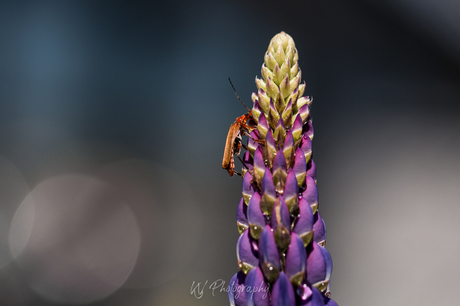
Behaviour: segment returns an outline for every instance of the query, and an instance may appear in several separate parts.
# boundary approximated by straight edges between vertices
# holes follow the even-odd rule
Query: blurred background
[[[317,166],[321,213],[328,230],[327,246],[334,263],[331,292],[338,305],[431,305],[454,304],[460,287],[460,234],[460,2],[450,0],[247,1],[176,1],[127,2],[79,1],[46,2],[2,1],[0,5],[0,305],[137,305],[228,305],[227,293],[205,289],[200,300],[190,293],[192,284],[229,280],[237,270],[235,247],[238,236],[235,215],[241,192],[241,178],[228,176],[221,163],[227,129],[245,111],[236,98],[226,78],[231,77],[242,99],[249,104],[270,38],[282,30],[291,35],[296,42],[307,95],[313,96],[314,158]]]

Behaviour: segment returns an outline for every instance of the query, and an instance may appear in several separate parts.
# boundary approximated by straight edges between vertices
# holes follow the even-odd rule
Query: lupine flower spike
[[[318,194],[316,184],[316,167],[312,159],[312,148],[313,130],[310,108],[312,101],[308,96],[304,96],[305,84],[301,82],[301,72],[298,65],[298,55],[293,39],[282,31],[271,40],[262,65],[262,79],[256,78],[257,92],[252,94],[253,107],[250,113],[255,124],[245,130],[250,136],[244,156],[242,173],[243,179],[242,196],[237,209],[237,225],[240,236],[237,243],[237,259],[240,270],[235,274],[230,282],[229,299],[231,305],[242,306],[259,306],[263,305],[280,306],[306,305],[311,306],[333,306],[338,305],[329,297],[330,280],[332,265],[331,257],[325,246],[326,231],[325,224],[318,211]]]

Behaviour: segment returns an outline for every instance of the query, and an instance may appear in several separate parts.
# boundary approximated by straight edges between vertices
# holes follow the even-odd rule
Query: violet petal
[[[271,215],[273,208],[273,206],[276,200],[276,194],[275,187],[273,181],[273,177],[271,173],[269,168],[267,167],[264,174],[261,184],[261,201],[260,205],[263,212],[267,215]]]
[[[303,241],[296,233],[292,232],[291,235],[291,242],[288,248],[286,255],[285,270],[287,275],[292,283],[296,286],[300,284],[304,276],[305,271],[306,267],[306,257],[307,259],[306,249]]]
[[[294,172],[290,171],[287,176],[286,180],[286,184],[284,189],[283,196],[285,200],[290,212],[293,212],[296,208],[297,210],[298,202],[298,197],[299,189],[296,177]]]
[[[250,134],[251,137],[249,137],[248,142],[248,148],[251,155],[253,157],[256,150],[259,145],[260,144],[252,139],[258,140],[259,139],[258,135],[258,131],[257,130],[253,130]]]
[[[286,138],[283,147],[283,153],[285,157],[288,168],[291,166],[291,161],[292,163],[295,150],[294,152],[294,139],[291,130],[289,130],[286,135]]]
[[[266,135],[269,128],[266,117],[265,117],[264,113],[261,113],[259,117],[258,122],[257,129],[259,133],[259,139],[264,140],[265,140]]]
[[[300,213],[294,224],[292,231],[300,236],[304,242],[305,246],[309,244],[312,240],[313,236],[313,232],[314,216],[310,204],[303,197],[299,201],[299,209]]]
[[[266,136],[266,141],[264,146],[263,147],[264,156],[267,161],[270,168],[273,166],[273,161],[275,157],[277,151],[275,141],[272,134],[271,129],[269,129]]]
[[[258,123],[258,119],[260,115],[262,112],[262,110],[259,104],[259,102],[255,93],[253,93],[252,96],[254,102],[253,106],[252,111],[253,118],[256,124]]]
[[[269,288],[265,280],[261,269],[258,267],[251,270],[247,275],[245,281],[246,297],[247,303],[248,301],[248,306],[268,306],[270,301],[270,295]]]
[[[303,196],[308,202],[312,207],[313,209],[313,213],[317,212],[315,211],[317,210],[313,208],[319,206],[318,205],[318,193],[316,184],[314,180],[314,179],[307,175],[306,180],[306,189],[303,193]]]
[[[264,175],[265,171],[265,166],[262,148],[259,146],[255,152],[254,154],[253,177],[258,186],[261,186],[262,179]]]
[[[273,287],[272,294],[272,305],[281,306],[292,306],[296,304],[295,299],[295,295],[293,287],[287,276],[282,272],[281,272],[278,278]]]
[[[321,247],[318,243],[314,242],[309,247],[307,261],[306,269],[307,273],[307,279],[310,284],[316,285],[320,283],[328,282],[332,271],[332,262],[331,257],[329,253],[325,247]]]
[[[247,306],[247,304],[246,295],[244,294],[245,286],[244,282],[246,277],[246,276],[242,271],[238,271],[232,278],[229,283],[228,291],[228,295],[229,301],[231,306]]]
[[[294,142],[298,141],[300,139],[302,132],[302,125],[303,127],[301,115],[299,114],[297,115],[292,128],[292,132],[294,140]]]
[[[259,239],[261,233],[266,224],[266,219],[261,210],[260,203],[261,198],[258,192],[256,192],[249,203],[247,217],[248,215],[248,223],[250,227],[250,231],[251,235],[254,239]]]
[[[251,174],[250,172],[246,173],[243,179],[242,188],[242,194],[244,202],[247,206],[249,203],[249,202],[255,191],[255,190],[254,186],[252,182],[253,178]]]
[[[247,210],[248,206],[244,203],[244,199],[242,197],[237,208],[237,217],[236,215],[237,221],[237,225],[239,234],[241,234],[249,227],[249,223],[247,217]]]
[[[314,234],[314,238],[313,236],[314,241],[324,247],[325,246],[326,234],[326,228],[324,220],[320,216],[319,212],[316,212],[314,219],[315,221],[313,226]]]
[[[317,179],[316,172],[316,165],[312,159],[311,159],[309,163],[307,165],[307,176],[309,176],[313,178],[315,182],[315,184]]]
[[[250,151],[246,151],[244,155],[243,156],[243,168],[245,172],[247,171],[252,172],[253,170],[253,156]]]
[[[273,166],[273,181],[275,186],[275,190],[279,193],[283,193],[286,182],[287,174],[287,168],[286,161],[284,155],[285,154],[277,154],[274,161]]]
[[[302,122],[305,122],[310,113],[309,109],[308,104],[303,105],[299,110],[298,113],[301,117],[302,118]]]
[[[302,138],[302,141],[300,147],[300,149],[304,152],[306,163],[307,163],[311,160],[312,154],[312,142],[310,138],[305,134],[304,135]]]
[[[295,174],[299,188],[300,188],[304,187],[306,176],[307,165],[304,153],[301,149],[297,148],[295,154],[294,164],[293,168],[292,168]]]
[[[268,282],[272,283],[278,278],[280,270],[280,257],[279,253],[274,237],[273,232],[270,226],[266,225],[261,234],[258,245],[259,249],[259,256],[260,266]]]
[[[253,242],[254,242],[249,234],[249,231],[246,231],[242,234],[241,234],[237,242],[237,255],[238,265],[245,274],[255,267],[257,267],[259,262],[257,251],[253,248]]]
[[[314,135],[314,131],[312,123],[312,122],[311,118],[303,128],[303,133],[307,133],[305,134],[311,139],[313,139]]]

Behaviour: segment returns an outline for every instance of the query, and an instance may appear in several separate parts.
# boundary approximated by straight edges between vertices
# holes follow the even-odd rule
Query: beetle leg
[[[238,156],[236,157],[238,157],[240,161],[247,170],[247,172],[249,172],[253,177],[253,172],[250,171],[249,168],[243,160]]]
[[[237,156],[238,158],[245,168],[249,170],[249,168],[246,164],[241,158],[240,156]]]
[[[265,145],[265,141],[263,140],[255,139],[248,134],[248,137],[252,139],[254,141],[260,144]]]
[[[242,134],[241,136],[247,135],[249,138],[256,142],[264,145],[265,143],[265,141],[264,140],[254,139],[250,134],[248,130],[249,129],[243,129],[241,134]]]

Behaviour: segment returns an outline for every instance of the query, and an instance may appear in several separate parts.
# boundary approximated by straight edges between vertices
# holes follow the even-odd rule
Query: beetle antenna
[[[228,78],[231,85],[234,91],[236,96],[238,99],[248,111],[251,111],[244,103],[240,98],[230,78],[230,77]]]

